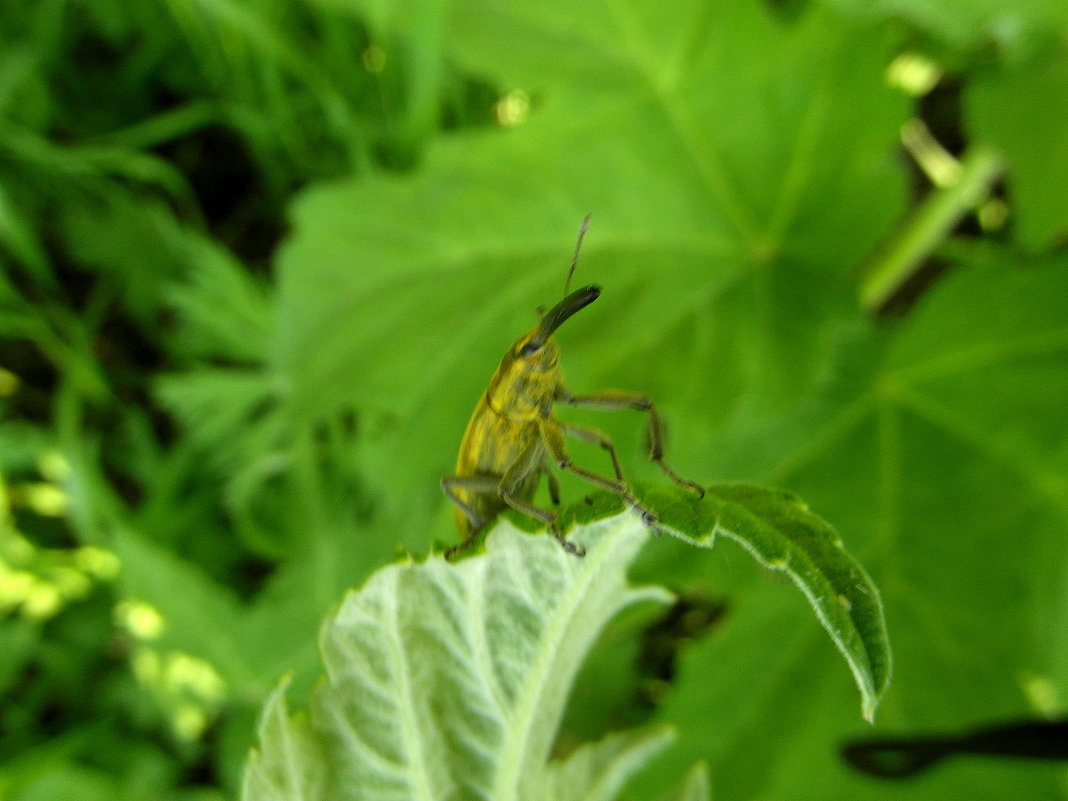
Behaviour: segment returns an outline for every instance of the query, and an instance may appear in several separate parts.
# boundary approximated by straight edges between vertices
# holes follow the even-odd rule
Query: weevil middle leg
[[[649,428],[650,450],[649,457],[674,483],[698,493],[699,497],[704,497],[705,491],[701,486],[678,475],[664,460],[664,423],[650,397],[635,392],[620,390],[607,390],[575,396],[565,389],[559,388],[554,399],[558,404],[579,408],[587,408],[611,411],[634,409],[649,412]]]
[[[617,495],[638,514],[643,523],[659,534],[656,515],[646,508],[629,490],[623,478],[613,447],[607,437],[595,429],[579,426],[565,426],[550,418],[538,420],[539,432],[552,460],[558,468]],[[611,451],[618,478],[613,480],[576,465],[572,461],[566,447],[565,434],[570,431],[585,440],[587,437]]]
[[[532,473],[537,474],[545,471],[549,477],[551,497],[555,490],[558,499],[558,485],[554,476],[546,470],[543,463],[544,453],[544,436],[541,441],[534,440],[506,472],[499,485],[499,496],[511,507],[545,523],[554,537],[567,552],[580,557],[585,555],[585,549],[565,537],[559,527],[556,512],[543,509],[524,499],[523,485],[528,481]]]

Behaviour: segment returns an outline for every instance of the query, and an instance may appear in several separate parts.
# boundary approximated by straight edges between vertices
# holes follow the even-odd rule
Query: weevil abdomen
[[[524,480],[516,494],[521,500],[530,500],[534,495],[543,467],[545,450],[540,441],[537,426],[531,424],[533,417],[513,417],[497,409],[490,399],[489,389],[476,406],[465,431],[456,465],[455,476],[483,476],[496,483],[491,492],[473,491],[459,486],[452,491],[478,518],[474,522],[458,504],[453,511],[458,528],[466,537],[497,515],[507,504],[497,490],[506,472],[522,458],[533,450],[538,451],[540,458],[537,465]]]

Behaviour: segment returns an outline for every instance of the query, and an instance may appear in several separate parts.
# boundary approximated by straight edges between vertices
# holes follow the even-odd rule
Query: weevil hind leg
[[[461,542],[445,551],[445,559],[450,561],[458,554],[471,547],[477,541],[478,536],[486,521],[478,514],[472,506],[459,497],[456,490],[463,490],[472,494],[496,492],[501,478],[494,476],[461,476],[452,475],[441,478],[440,485],[444,494],[465,515],[471,529]]]
[[[451,561],[459,554],[467,550],[473,546],[477,540],[478,536],[478,532],[474,530],[471,534],[456,544],[447,549],[444,553],[444,557],[446,561]]]
[[[502,485],[500,492],[501,498],[511,507],[527,515],[544,523],[549,529],[552,535],[566,552],[582,558],[585,554],[585,549],[581,546],[566,538],[559,527],[556,513],[536,506],[519,498]]]

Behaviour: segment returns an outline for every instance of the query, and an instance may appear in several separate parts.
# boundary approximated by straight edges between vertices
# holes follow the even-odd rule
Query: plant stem
[[[881,307],[922,266],[923,262],[959,221],[962,216],[978,205],[989,195],[992,185],[1000,177],[1003,165],[1000,153],[996,149],[981,145],[969,148],[960,164],[960,170],[954,182],[931,192],[904,226],[896,232],[870,267],[860,289],[860,302],[863,309],[870,313]]]

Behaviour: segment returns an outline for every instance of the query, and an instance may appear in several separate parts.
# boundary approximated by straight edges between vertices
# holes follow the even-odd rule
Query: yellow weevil
[[[447,559],[473,544],[483,526],[508,505],[546,524],[566,552],[583,557],[585,549],[564,537],[558,526],[556,512],[533,505],[532,500],[541,475],[546,474],[552,504],[559,505],[559,485],[549,463],[617,495],[632,508],[649,527],[656,528],[657,519],[628,489],[615,448],[607,435],[595,428],[557,420],[554,404],[605,410],[637,409],[649,412],[650,457],[675,483],[704,495],[702,487],[679,476],[663,461],[664,425],[650,398],[631,391],[609,390],[574,396],[566,387],[558,363],[559,351],[551,336],[561,324],[600,296],[600,287],[590,285],[567,294],[589,220],[588,216],[583,220],[565,285],[565,297],[545,314],[539,308],[540,322],[508,350],[472,414],[461,443],[455,473],[440,480],[444,493],[455,505],[455,519],[463,540],[445,553]],[[565,442],[566,434],[606,449],[611,457],[615,480],[572,464]]]

